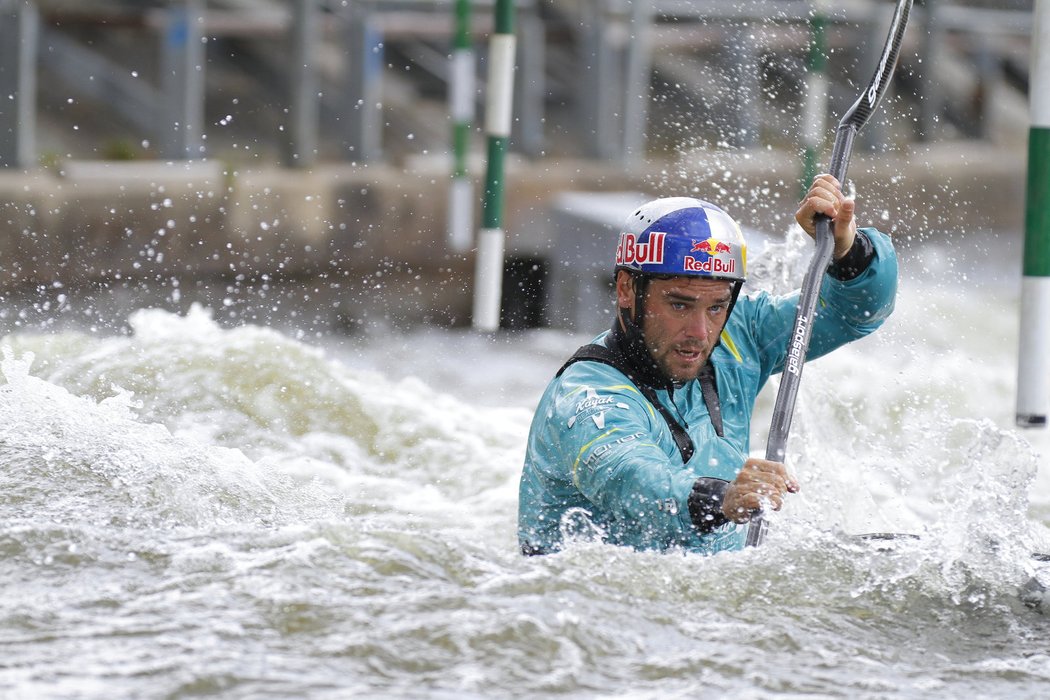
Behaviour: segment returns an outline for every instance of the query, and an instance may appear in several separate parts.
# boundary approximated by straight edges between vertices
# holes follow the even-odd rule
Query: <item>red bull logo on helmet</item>
[[[624,232],[621,235],[616,254],[616,265],[631,265],[664,264],[664,248],[666,233],[660,232],[651,232],[646,241],[642,242],[636,234]]]
[[[698,272],[716,275],[721,274],[736,274],[736,259],[725,260],[715,257],[709,257],[703,260],[689,256],[685,256],[683,260],[683,270],[687,272]]]
[[[690,252],[700,252],[704,257],[698,258],[687,254],[683,259],[683,270],[687,272],[695,272],[711,274],[733,274],[737,272],[735,258],[731,257],[727,260],[719,256],[732,253],[731,245],[713,238],[700,240],[693,239]]]
[[[713,238],[702,240],[692,240],[691,252],[702,252],[711,255],[717,255],[721,253],[731,253],[731,248],[729,244],[720,241]]]

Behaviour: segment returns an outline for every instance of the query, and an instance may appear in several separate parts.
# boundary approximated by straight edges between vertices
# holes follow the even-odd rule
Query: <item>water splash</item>
[[[328,697],[335,686],[348,694],[488,697],[494,692],[534,697],[580,693],[774,696],[961,694],[985,687],[1000,697],[1034,695],[1046,680],[1039,659],[1047,643],[1043,618],[1024,607],[1016,594],[1043,531],[1025,515],[1034,462],[1024,442],[1009,430],[971,415],[989,399],[960,391],[949,379],[963,372],[970,358],[906,351],[877,337],[842,350],[807,369],[790,457],[804,487],[772,521],[769,539],[760,549],[709,556],[645,553],[578,539],[556,556],[524,558],[517,554],[514,531],[516,484],[530,411],[526,397],[488,408],[441,393],[428,373],[381,375],[336,361],[323,351],[261,327],[220,328],[202,311],[184,317],[147,310],[131,318],[132,335],[103,338],[78,333],[10,336],[0,395],[0,494],[6,520],[0,531],[0,581],[9,592],[0,616],[19,661],[35,678],[0,670],[0,688],[58,695],[52,678],[77,678],[82,696],[220,693],[234,697]],[[854,539],[873,524],[920,537],[879,544]],[[529,342],[561,357],[547,333]],[[422,354],[434,349],[420,336],[407,339]],[[995,355],[981,381],[998,381]],[[127,664],[129,638],[135,642],[134,664]]]
[[[435,391],[418,378],[409,377],[393,382],[375,373],[352,370],[328,357],[323,351],[263,327],[220,328],[204,309],[194,308],[184,318],[157,310],[138,311],[129,321],[134,333],[128,337],[91,338],[74,334],[41,336],[20,335],[8,341],[37,354],[46,382],[102,404],[122,400],[140,421],[165,427],[175,439],[232,450],[263,472],[307,482],[318,478],[336,490],[348,512],[361,515],[394,514],[427,522],[459,512],[462,523],[465,510],[505,523],[500,515],[511,506],[530,413],[521,409],[478,409]]]
[[[29,374],[31,356],[16,357],[11,349],[5,346],[2,369],[8,383],[0,387],[0,460],[4,462],[5,501],[22,517],[65,523],[106,521],[125,525],[174,527],[268,519],[278,508],[279,498],[252,462],[236,449],[216,449],[185,438],[174,437],[163,425],[139,422],[134,412],[135,404],[129,392],[118,390],[101,401],[73,395],[64,389]]]

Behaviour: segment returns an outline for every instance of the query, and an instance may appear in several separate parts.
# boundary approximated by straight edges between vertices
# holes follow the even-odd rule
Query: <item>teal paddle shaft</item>
[[[785,462],[787,442],[809,342],[822,278],[831,262],[834,246],[831,218],[819,214],[816,218],[815,250],[803,282],[795,320],[789,339],[783,375],[774,406],[765,459],[778,462]],[[888,37],[877,69],[865,90],[839,123],[832,152],[829,173],[842,183],[845,179],[856,135],[867,122],[887,90],[896,64],[913,0],[898,0],[894,13]],[[763,541],[768,524],[760,508],[751,515],[746,545],[757,546]]]

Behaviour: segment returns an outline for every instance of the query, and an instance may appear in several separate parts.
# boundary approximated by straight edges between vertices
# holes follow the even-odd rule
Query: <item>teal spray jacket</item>
[[[755,399],[770,376],[783,370],[798,300],[798,292],[783,297],[762,293],[740,297],[710,358],[715,371],[723,423],[723,436],[716,435],[698,380],[690,380],[672,392],[657,390],[656,395],[685,428],[696,449],[686,464],[666,421],[625,374],[610,365],[592,361],[575,361],[549,384],[538,405],[530,431],[519,491],[519,543],[526,554],[559,551],[566,537],[580,536],[641,549],[667,549],[675,547],[706,553],[743,548],[747,526],[728,523],[704,534],[693,525],[687,502],[695,481],[702,477],[732,481],[750,454],[750,425]],[[875,253],[865,270],[845,281],[824,275],[807,358],[814,359],[877,329],[892,312],[897,286],[897,259],[889,237],[873,229],[861,229]],[[602,344],[608,332],[594,341]]]

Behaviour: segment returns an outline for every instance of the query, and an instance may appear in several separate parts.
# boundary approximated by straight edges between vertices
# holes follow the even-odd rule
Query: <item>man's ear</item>
[[[617,305],[618,309],[629,309],[631,312],[630,317],[634,317],[633,313],[636,299],[634,283],[634,276],[625,270],[619,270],[615,273]]]

